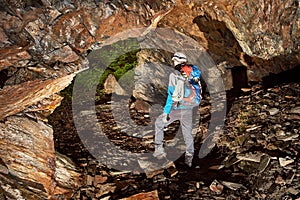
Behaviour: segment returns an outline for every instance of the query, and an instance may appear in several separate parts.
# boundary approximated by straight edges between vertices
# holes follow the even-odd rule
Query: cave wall
[[[299,37],[300,33],[299,26],[299,2],[294,0],[280,1],[282,0],[272,0],[268,1],[260,0],[241,0],[243,1],[231,0],[227,1],[223,0],[213,0],[211,1],[203,1],[193,2],[187,5],[182,4],[176,8],[162,20],[161,26],[172,27],[190,36],[199,42],[211,55],[217,64],[221,63],[225,61],[230,67],[239,66],[247,66],[247,71],[248,81],[261,81],[262,77],[269,75],[269,73],[279,73],[299,66]]]
[[[216,65],[223,66],[224,77],[231,74],[231,68],[245,66],[248,81],[259,81],[270,73],[278,73],[299,66],[299,1],[291,0],[212,0],[202,1],[140,0],[136,1],[120,0],[107,1],[95,0],[67,0],[59,1],[55,0],[21,1],[0,0],[0,111],[1,128],[0,135],[1,163],[0,180],[1,184],[0,191],[4,191],[7,195],[15,191],[18,198],[25,198],[33,188],[37,188],[39,196],[48,197],[56,195],[58,190],[63,194],[69,189],[59,189],[53,176],[58,166],[52,163],[55,159],[53,145],[51,128],[46,125],[48,115],[59,105],[61,98],[56,94],[70,83],[75,74],[88,67],[87,55],[89,51],[101,47],[102,43],[123,31],[134,28],[151,27],[170,28],[191,37],[207,50],[214,60]],[[37,134],[36,129],[25,132],[25,128],[21,126],[11,127],[12,121],[38,125],[37,129],[46,126],[48,131]],[[29,146],[24,146],[25,142],[17,140],[18,128],[25,135],[32,138]],[[31,188],[15,184],[14,179],[26,182]],[[47,157],[42,157],[38,150],[47,151]],[[232,87],[232,80],[227,77],[228,81],[227,88]],[[43,163],[38,166],[34,164],[39,161]]]

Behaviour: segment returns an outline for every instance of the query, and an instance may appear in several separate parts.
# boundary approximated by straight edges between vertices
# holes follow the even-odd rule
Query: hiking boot
[[[166,155],[166,154],[162,145],[157,145],[159,146],[155,146],[155,150],[153,154],[153,156],[159,159],[167,156]]]
[[[191,154],[186,153],[185,156],[185,164],[189,166],[190,167],[192,167],[193,155]]]

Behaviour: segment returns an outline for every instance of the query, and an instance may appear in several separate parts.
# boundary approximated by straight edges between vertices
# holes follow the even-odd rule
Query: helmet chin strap
[[[180,71],[181,71],[182,68],[184,64],[179,62],[180,63],[174,66],[175,70]]]

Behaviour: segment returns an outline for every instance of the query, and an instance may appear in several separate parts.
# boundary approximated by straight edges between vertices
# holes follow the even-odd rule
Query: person
[[[181,52],[176,52],[172,58],[173,64],[174,62],[175,69],[169,76],[168,93],[166,102],[164,108],[163,113],[156,119],[155,124],[155,137],[154,142],[155,150],[153,154],[154,157],[159,158],[165,157],[166,155],[163,144],[164,134],[164,128],[173,122],[179,120],[182,131],[185,144],[186,148],[185,153],[185,163],[191,168],[194,154],[194,141],[192,133],[193,119],[192,118],[193,113],[193,109],[200,104],[201,98],[201,87],[200,80],[201,72],[197,66],[187,64],[187,58],[185,54]]]

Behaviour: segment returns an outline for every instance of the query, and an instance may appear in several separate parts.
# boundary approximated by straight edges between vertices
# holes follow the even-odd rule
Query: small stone
[[[300,107],[295,107],[297,108],[293,108],[290,112],[291,113],[300,115]]]
[[[151,178],[159,174],[163,173],[165,167],[166,168],[167,163],[166,165],[165,163],[169,162],[164,158],[163,158],[158,162],[153,162],[145,160],[140,159],[138,162],[140,166],[144,171],[147,177],[147,178]]]
[[[166,169],[166,171],[170,177],[173,177],[178,174],[178,172],[175,166],[176,165],[171,165],[170,167]]]
[[[222,184],[216,180],[214,180],[209,187],[211,191],[216,192],[214,193],[221,194],[223,190],[223,188],[224,188]]]
[[[98,175],[97,174],[94,178],[94,184],[95,188],[98,184],[102,184],[106,182],[108,178],[109,177]]]
[[[248,161],[255,162],[259,163],[261,158],[261,155],[249,153],[250,154],[241,155],[237,155],[236,158],[241,161],[243,160],[244,161]]]
[[[93,183],[94,177],[93,177],[89,175],[87,175],[86,180],[86,184],[88,185],[92,185]]]
[[[261,158],[260,164],[258,168],[258,171],[261,173],[266,169],[269,164],[271,159],[269,155],[263,155]]]
[[[197,191],[194,189],[188,189],[187,192],[190,193]]]
[[[105,197],[104,197],[99,200],[110,200],[112,198],[109,196]]]
[[[106,183],[108,184],[100,185],[101,187],[100,186],[99,190],[96,195],[96,198],[98,198],[102,196],[111,192],[112,194],[116,189],[116,187],[114,183]]]
[[[266,194],[262,194],[260,195],[262,199],[266,199],[267,195]]]
[[[270,115],[277,115],[275,114],[279,113],[279,109],[275,108],[271,108],[273,109],[269,109],[268,111]]]
[[[286,183],[284,179],[283,180],[282,176],[278,175],[275,181],[276,184],[285,185]]]
[[[116,79],[114,75],[110,74],[109,75],[106,80],[104,84],[104,92],[107,94],[116,93],[118,95],[126,95],[126,91],[122,88]]]
[[[116,172],[110,172],[109,174],[112,176],[117,176],[131,173],[131,171],[118,171]]]
[[[297,195],[300,193],[300,190],[299,189],[291,188],[290,188],[286,191],[289,192],[291,194],[296,196]]]
[[[276,136],[282,136],[280,137],[285,136],[285,131],[281,130],[280,130],[276,132]]]
[[[158,192],[159,191],[155,190],[150,192],[145,192],[137,194],[134,195],[126,198],[122,198],[121,200],[159,200]]]
[[[283,158],[279,158],[279,160],[280,166],[284,167],[294,162],[294,160],[293,159]]]
[[[233,190],[236,190],[241,188],[246,189],[246,187],[241,184],[237,183],[230,182],[226,181],[222,181],[222,184],[227,187]]]
[[[249,88],[241,88],[241,91],[247,93],[245,92],[249,92],[253,89]]]
[[[246,129],[246,132],[249,132],[257,129],[263,127],[261,125],[259,126],[253,126],[249,128]]]
[[[284,97],[287,99],[291,99],[295,98],[295,97],[287,95]]]
[[[9,173],[9,171],[7,167],[3,165],[0,165],[0,173],[7,174]]]
[[[236,142],[241,146],[246,143],[246,142],[249,138],[249,135],[243,135],[236,137]]]
[[[227,168],[241,161],[235,157],[237,156],[233,155],[230,155],[226,157],[223,162],[225,167]]]
[[[95,115],[96,115],[96,114],[95,110],[84,110],[86,111],[81,111],[80,114],[82,116]]]
[[[225,165],[215,165],[208,168],[211,170],[219,170],[225,167],[223,166]]]
[[[291,135],[284,135],[276,136],[277,140],[287,141],[296,140],[297,139],[299,135],[297,134],[293,134]]]
[[[288,116],[288,119],[291,120],[300,120],[300,116],[296,114],[292,114]]]

